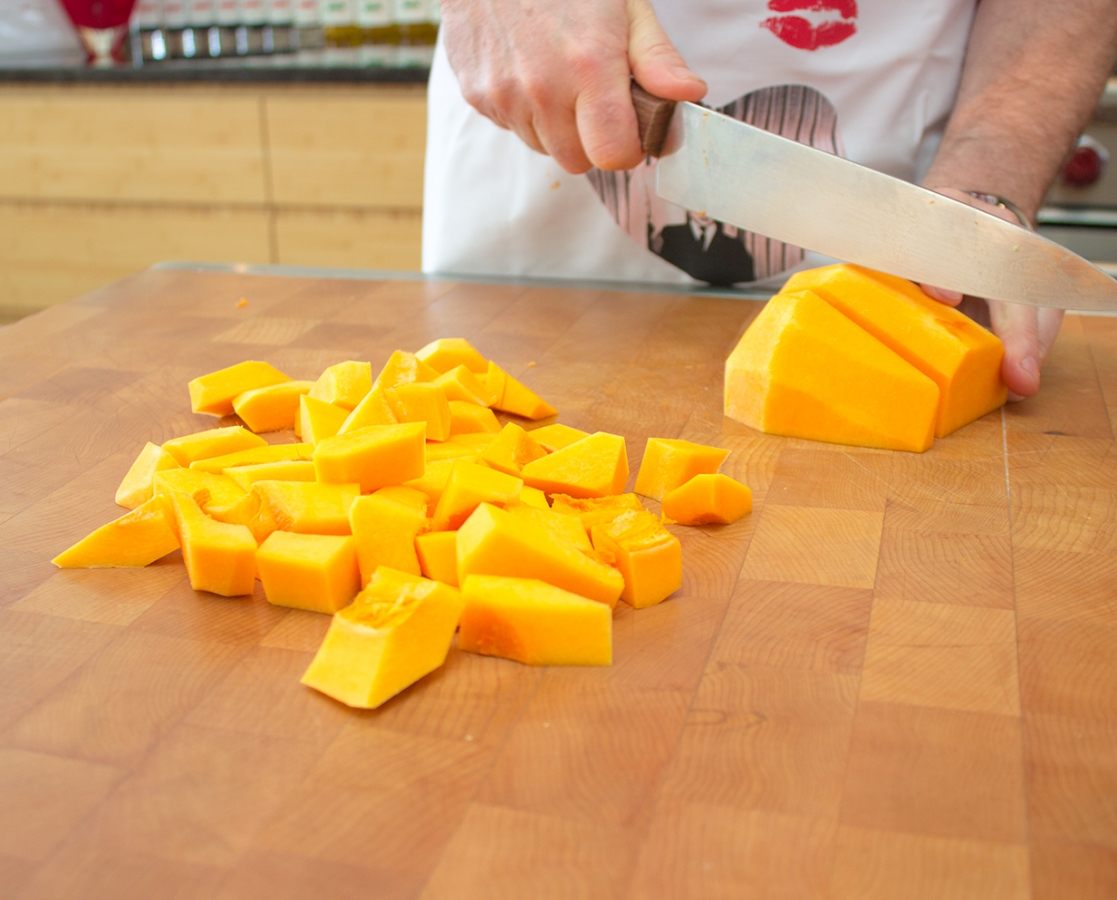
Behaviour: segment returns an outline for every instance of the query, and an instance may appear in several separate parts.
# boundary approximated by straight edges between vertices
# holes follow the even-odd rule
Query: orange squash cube
[[[635,493],[659,500],[668,492],[690,480],[695,475],[716,473],[729,453],[728,450],[697,444],[689,441],[658,438],[648,438],[634,488]]]
[[[293,429],[299,412],[300,397],[312,389],[313,381],[290,381],[242,392],[233,399],[233,409],[251,431],[257,433]]]
[[[467,458],[477,460],[479,451],[475,448],[463,445],[451,440],[444,442],[427,442],[424,453],[425,459],[428,464],[446,460]]]
[[[469,574],[501,575],[524,578],[534,578],[613,607],[624,588],[623,576],[616,569],[593,558],[573,545],[557,541],[547,530],[495,506],[483,502],[458,530],[458,582],[462,583]]]
[[[478,433],[498,433],[501,429],[500,423],[491,409],[468,402],[457,400],[450,400],[449,405],[451,418],[449,436],[455,436]]]
[[[432,383],[436,385],[442,390],[449,401],[458,401],[486,407],[492,406],[499,399],[490,390],[485,379],[472,372],[464,365],[460,365],[438,376]]]
[[[611,557],[623,576],[625,586],[620,598],[635,608],[645,608],[659,603],[682,586],[682,553],[680,541],[664,528],[658,518],[649,512],[632,510],[623,513],[611,522],[592,526],[593,547],[606,559]]]
[[[454,466],[447,484],[438,501],[431,523],[431,531],[456,530],[473,512],[482,503],[493,503],[502,505],[518,501],[523,484],[521,479],[469,462],[457,462]]]
[[[190,466],[191,469],[220,474],[227,468],[286,460],[308,460],[312,458],[313,446],[308,443],[294,443],[290,444],[265,444],[245,450],[219,456],[193,461]]]
[[[415,537],[415,547],[423,576],[457,587],[457,532],[443,531],[422,533]]]
[[[190,434],[166,441],[162,448],[168,453],[183,467],[189,467],[194,461],[230,454],[238,451],[266,446],[267,442],[262,438],[240,426],[230,426]]]
[[[474,432],[451,435],[449,442],[468,448],[474,453],[479,455],[482,451],[490,445],[496,436],[497,432],[485,431],[487,432]]]
[[[324,438],[335,436],[348,417],[350,412],[342,407],[334,405],[307,395],[300,397],[299,419],[300,423],[299,434],[303,441],[316,447]]]
[[[234,413],[233,398],[248,391],[292,380],[269,363],[258,361],[247,361],[195,378],[188,383],[192,412],[223,416]]]
[[[349,411],[353,410],[372,388],[371,364],[367,362],[347,361],[330,366],[322,373],[309,392],[310,397],[345,409]]]
[[[941,391],[932,380],[809,290],[775,295],[765,306],[728,357],[725,372],[725,414],[731,418],[767,433],[845,444],[922,452],[932,445]]]
[[[416,352],[415,356],[439,373],[444,373],[459,366],[464,366],[472,372],[483,376],[487,372],[488,362],[469,342],[461,338],[444,338],[431,342]]]
[[[384,389],[397,387],[402,384],[416,382],[431,382],[440,374],[413,354],[397,350],[390,357],[374,382],[374,386],[378,385]]]
[[[222,474],[213,474],[192,469],[176,468],[157,472],[153,478],[153,490],[155,495],[170,496],[179,492],[194,495],[203,490],[207,492],[208,499],[200,504],[207,512],[211,510],[222,511],[236,503],[243,497],[246,491],[230,478]]]
[[[385,486],[399,484],[422,476],[425,468],[425,444],[426,422],[370,426],[345,434],[324,439],[315,448],[314,459],[318,481],[333,483],[359,483],[364,494]]]
[[[612,614],[607,606],[535,579],[477,575],[467,576],[462,587],[464,607],[461,617],[458,647],[464,651],[514,660],[527,665],[612,665]]]
[[[125,508],[134,509],[145,503],[154,496],[153,478],[156,472],[179,467],[177,460],[170,454],[158,445],[148,442],[127,472],[116,493],[115,502]]]
[[[326,637],[301,682],[353,708],[375,708],[444,663],[464,605],[458,590],[445,584],[381,568],[352,604],[335,614]]]
[[[668,519],[681,525],[731,524],[752,511],[751,490],[746,486],[723,474],[700,474],[665,495],[662,501],[662,513]]]
[[[268,602],[275,605],[331,614],[348,605],[360,590],[360,576],[354,538],[345,536],[302,534],[275,530],[260,546],[256,553],[258,572]]]
[[[546,494],[539,489],[524,485],[521,491],[519,499],[522,504],[546,510],[550,509]]]
[[[344,434],[369,425],[384,425],[397,424],[397,419],[386,397],[384,388],[378,384],[370,390],[351,412],[336,433]]]
[[[189,494],[175,493],[172,497],[184,558],[191,585],[196,590],[202,590],[228,597],[252,594],[257,570],[255,558],[257,543],[247,526],[229,524],[216,521],[207,516]]]
[[[128,567],[143,567],[178,548],[179,543],[172,505],[169,496],[154,496],[128,513],[99,528],[54,558],[51,562],[60,568]]]
[[[455,463],[464,458],[475,460],[477,457],[469,456],[431,460],[428,458],[423,476],[419,478],[404,483],[404,487],[413,488],[425,494],[428,499],[428,505],[431,509],[436,506],[449,482]]]
[[[494,408],[530,419],[536,420],[557,414],[557,410],[520,382],[491,362],[486,377],[486,384],[489,389],[498,399],[492,404]]]
[[[357,498],[350,508],[350,524],[355,543],[363,585],[367,584],[376,570],[382,566],[417,575],[422,574],[415,546],[415,537],[427,527],[426,508],[418,509],[413,505],[398,502],[378,492]]]
[[[530,433],[531,437],[548,452],[556,451],[589,436],[589,433],[557,422],[531,430]]]
[[[437,441],[443,441],[450,436],[451,420],[451,411],[450,406],[444,394],[435,384],[415,382],[384,390],[385,398],[397,422],[402,423],[426,422],[426,438]]]
[[[557,513],[577,517],[588,533],[594,525],[608,523],[627,510],[643,510],[641,502],[635,493],[627,493],[598,498],[576,498],[561,494],[552,495],[552,510]]]
[[[581,498],[600,497],[623,493],[629,472],[624,437],[598,432],[523,466],[521,474],[525,483],[548,493],[562,493]]]
[[[568,545],[585,553],[595,560],[599,558],[592,546],[589,536],[577,518],[559,513],[547,508],[542,508],[521,502],[506,506],[505,511],[511,515],[547,533],[554,542]]]
[[[309,459],[285,460],[226,468],[222,473],[245,491],[250,490],[253,484],[259,481],[295,481],[312,482],[316,480],[313,461]]]
[[[374,492],[374,496],[382,497],[411,508],[425,515],[431,506],[430,499],[426,494],[417,488],[406,485],[397,485],[381,488]]]
[[[530,462],[545,457],[548,452],[530,434],[517,424],[511,422],[506,424],[493,441],[481,451],[481,459],[489,466],[499,471],[519,477],[523,466]]]
[[[261,541],[276,530],[315,534],[350,535],[349,509],[361,492],[358,484],[326,484],[314,482],[262,481],[254,484],[251,493],[259,498],[257,512],[247,524],[256,538]]]

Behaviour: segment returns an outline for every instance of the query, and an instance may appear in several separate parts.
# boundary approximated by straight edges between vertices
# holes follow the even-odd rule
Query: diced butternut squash
[[[494,405],[498,406],[504,395],[504,392],[508,377],[506,372],[494,363],[496,362],[489,361],[487,365],[487,369],[484,376],[486,387],[490,394],[498,399]]]
[[[547,533],[554,542],[568,545],[589,555],[594,559],[599,558],[593,549],[591,541],[585,529],[577,518],[559,513],[547,508],[542,508],[521,502],[508,505],[505,511],[511,515]]]
[[[223,416],[234,413],[233,399],[244,392],[292,380],[289,377],[266,362],[246,361],[199,377],[188,383],[192,412]]]
[[[457,587],[457,571],[456,532],[444,531],[442,532],[429,532],[417,535],[415,539],[415,546],[423,576]]]
[[[468,456],[432,460],[428,458],[423,476],[407,482],[402,486],[413,488],[422,492],[428,497],[428,505],[432,510],[437,504],[449,482],[455,463],[463,458],[474,460],[475,456]]]
[[[598,497],[623,493],[629,472],[624,437],[598,432],[523,466],[521,473],[524,483],[549,493],[562,493],[581,498]]]
[[[481,459],[489,466],[502,472],[519,477],[523,466],[528,463],[546,456],[548,452],[526,431],[518,424],[510,422],[506,424],[497,436],[481,453]]]
[[[240,426],[230,426],[190,434],[166,441],[162,446],[181,466],[188,467],[195,461],[221,456],[244,450],[266,446],[267,442],[262,438]]]
[[[538,579],[607,605],[612,609],[624,588],[623,577],[616,569],[592,558],[572,545],[556,541],[548,531],[493,505],[482,503],[458,530],[458,579],[461,584],[469,574],[485,574]]]
[[[178,548],[179,543],[172,505],[169,496],[154,496],[128,513],[99,528],[54,558],[52,562],[60,568],[132,567],[144,567]]]
[[[695,475],[716,473],[730,451],[683,440],[648,438],[634,488],[635,493],[659,500],[668,492],[690,480]]]
[[[326,484],[314,482],[262,481],[253,485],[252,492],[260,499],[257,511],[248,524],[258,541],[262,541],[276,529],[301,533],[339,535],[350,535],[349,509],[361,492],[358,484]]]
[[[752,508],[751,490],[746,486],[723,474],[700,474],[663,496],[662,512],[667,519],[682,525],[721,524],[731,524],[750,512]]]
[[[426,494],[417,488],[405,485],[397,485],[381,488],[374,492],[374,496],[379,496],[412,508],[425,515],[431,506],[430,499]]]
[[[313,382],[307,381],[290,381],[246,391],[233,399],[233,409],[251,431],[257,433],[293,429],[299,410],[299,398],[311,389]]]
[[[349,410],[306,395],[300,398],[299,419],[300,423],[299,434],[303,441],[316,447],[324,438],[335,436],[348,417]]]
[[[191,469],[216,473],[221,473],[226,468],[286,460],[299,459],[308,460],[312,458],[313,446],[307,443],[295,443],[291,444],[265,444],[245,450],[224,455],[195,461],[189,465]]]
[[[456,530],[473,512],[482,503],[493,503],[499,505],[518,502],[523,483],[521,479],[469,462],[459,462],[454,465],[448,482],[437,504],[431,523],[431,531]]]
[[[328,367],[314,384],[309,393],[309,397],[352,411],[369,392],[372,386],[371,364],[367,362],[345,361]]]
[[[370,390],[351,412],[337,432],[343,434],[371,425],[383,425],[396,424],[397,420],[385,396],[385,389],[379,384]]]
[[[682,554],[680,541],[665,528],[658,518],[649,512],[629,510],[608,523],[592,526],[593,547],[606,559],[611,558],[624,577],[624,589],[620,598],[635,608],[645,608],[659,603],[682,586]]]
[[[438,582],[381,569],[351,604],[335,614],[326,637],[302,679],[303,683],[349,706],[357,708],[375,708],[444,663],[463,608],[461,596],[457,589]]]
[[[1007,398],[1007,389],[1000,377],[1004,348],[999,338],[962,313],[927,296],[918,286],[904,279],[852,265],[834,265],[796,273],[787,283],[783,292],[810,290],[933,380],[940,388],[940,400],[934,436],[941,437],[1003,405]]]
[[[428,464],[449,459],[471,458],[476,459],[479,452],[476,448],[463,445],[451,440],[444,442],[428,442],[424,450],[425,459]]]
[[[374,386],[378,385],[384,389],[396,387],[402,384],[416,382],[431,382],[440,374],[413,354],[397,350],[392,354],[374,382]]]
[[[464,651],[514,660],[529,665],[612,665],[612,614],[607,606],[535,579],[477,575],[469,575],[462,584],[463,609],[457,646]]]
[[[464,366],[472,372],[483,376],[487,372],[488,362],[469,342],[461,338],[445,338],[432,341],[414,355],[439,373],[445,373],[458,366]]]
[[[933,381],[809,290],[773,296],[747,330],[727,360],[725,372],[725,415],[767,433],[838,443],[921,452],[932,445],[940,392]]]
[[[208,494],[208,500],[200,505],[207,510],[222,511],[236,503],[243,497],[246,491],[230,478],[222,474],[214,474],[191,469],[177,468],[157,472],[153,479],[153,490],[156,495],[170,496],[175,493],[180,492],[193,495],[204,489]]]
[[[498,399],[489,389],[484,378],[473,373],[465,365],[460,365],[440,375],[432,382],[442,390],[449,401],[458,401],[486,407],[494,405]]]
[[[554,512],[577,517],[588,533],[594,525],[610,522],[626,511],[643,509],[641,502],[635,493],[628,493],[596,498],[576,498],[561,494],[552,495],[552,508]]]
[[[172,497],[186,567],[192,588],[230,597],[250,594],[254,591],[257,543],[247,526],[229,524],[216,521],[206,515],[190,495],[176,492]]]
[[[536,420],[557,414],[557,410],[520,382],[491,362],[486,379],[487,386],[499,399],[493,404],[494,408],[530,419]]]
[[[454,436],[477,433],[498,433],[501,429],[500,423],[491,409],[468,402],[457,400],[450,400],[449,407],[451,416],[450,429],[450,436]]]
[[[426,422],[370,426],[345,434],[324,439],[315,448],[314,459],[318,481],[332,483],[359,483],[364,494],[389,485],[396,485],[422,476],[425,468],[425,444]]]
[[[550,509],[546,494],[539,489],[524,485],[521,491],[519,499],[522,504],[542,509]]]
[[[444,393],[433,383],[415,382],[384,390],[386,400],[397,422],[402,423],[426,422],[426,433],[428,440],[443,441],[450,437],[451,419],[451,409]]]
[[[179,463],[173,456],[158,445],[148,442],[143,449],[126,474],[116,493],[115,502],[125,508],[134,509],[145,503],[154,496],[153,477],[156,472],[179,467]]]
[[[296,481],[311,482],[316,480],[313,462],[309,459],[287,460],[226,468],[223,473],[245,491],[250,490],[253,484],[261,480]]]
[[[259,575],[268,602],[275,605],[331,614],[348,605],[360,590],[360,576],[354,539],[349,536],[319,535],[274,531],[260,546],[256,554]]]
[[[422,574],[415,547],[415,537],[427,527],[426,509],[398,502],[386,496],[376,493],[357,498],[350,509],[350,524],[356,547],[363,585],[367,584],[377,569],[382,566],[417,575]]]
[[[554,423],[534,429],[530,433],[532,438],[542,446],[549,453],[563,448],[577,441],[589,436],[589,433],[558,423]]]
[[[495,438],[498,432],[488,431],[482,432],[472,432],[452,435],[449,442],[468,448],[478,455],[481,452],[490,445]]]

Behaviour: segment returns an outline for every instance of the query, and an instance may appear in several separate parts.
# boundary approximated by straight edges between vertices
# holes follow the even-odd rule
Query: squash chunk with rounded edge
[[[262,481],[254,484],[251,493],[259,498],[257,511],[247,524],[256,538],[261,541],[276,530],[315,534],[350,535],[349,509],[360,494],[360,487],[356,484],[325,484],[313,482]]]
[[[451,437],[465,434],[486,433],[498,433],[501,429],[500,423],[491,409],[468,402],[456,400],[450,400],[449,404],[451,419],[449,434]]]
[[[60,568],[135,567],[145,566],[178,548],[179,544],[170,497],[161,495],[153,497],[130,512],[99,528],[54,558],[52,562]]]
[[[666,529],[655,515],[648,512],[631,510],[623,513],[611,522],[593,526],[592,535],[594,548],[606,559],[611,557],[625,579],[621,599],[635,608],[645,608],[659,603],[682,586],[682,553],[680,541]]]
[[[725,413],[729,417],[767,433],[844,444],[921,452],[931,446],[941,392],[933,381],[809,290],[772,297],[749,327],[727,360],[725,372]]]
[[[148,442],[127,472],[116,493],[115,502],[125,508],[134,509],[151,499],[154,495],[153,479],[156,472],[180,467],[176,459],[160,446],[153,443]]]
[[[497,436],[481,453],[481,458],[486,464],[499,471],[512,475],[519,476],[524,465],[547,455],[547,451],[533,437],[518,424],[510,422],[506,424]]]
[[[253,484],[259,481],[267,480],[312,482],[316,480],[312,459],[285,460],[241,466],[229,467],[222,472],[245,491],[250,490]]]
[[[477,375],[464,366],[460,365],[440,375],[432,382],[442,390],[449,401],[458,401],[486,407],[494,405],[498,399],[488,386],[486,379]]]
[[[601,497],[623,493],[629,472],[624,437],[603,432],[597,432],[562,449],[527,464],[520,471],[525,483],[548,493],[561,493],[580,498]]]
[[[353,410],[372,388],[372,377],[370,362],[346,361],[328,367],[314,384],[309,393],[310,397],[341,407],[349,411]]]
[[[383,392],[397,422],[402,423],[426,422],[426,435],[429,440],[444,441],[450,436],[451,416],[450,406],[443,392],[432,383],[416,383],[398,385]]]
[[[445,584],[381,568],[351,604],[334,615],[328,632],[313,661],[301,679],[302,683],[354,708],[375,708],[444,663],[464,605],[458,590]]]
[[[266,362],[256,361],[246,361],[196,378],[188,383],[192,412],[221,416],[231,415],[234,411],[233,400],[243,392],[293,380]]]
[[[227,597],[251,594],[254,590],[257,544],[251,532],[246,526],[229,524],[216,521],[206,515],[190,495],[176,492],[172,496],[186,569],[193,589],[206,591]]]
[[[422,574],[415,546],[415,537],[427,528],[426,508],[420,509],[376,493],[359,497],[350,508],[350,524],[357,552],[362,584],[367,584],[377,569],[382,566],[417,575]]]
[[[636,493],[659,500],[668,492],[690,480],[695,475],[716,473],[730,451],[682,440],[655,438],[648,438],[634,488]]]
[[[520,382],[508,374],[494,363],[490,362],[486,380],[487,387],[498,399],[492,404],[494,408],[530,419],[536,420],[557,414],[557,410]]]
[[[703,474],[696,477],[665,495],[662,501],[662,513],[668,519],[682,525],[731,524],[752,511],[751,490],[746,486],[723,474]]]
[[[589,436],[587,432],[559,423],[553,423],[532,430],[529,432],[533,439],[539,443],[547,452],[553,452]]]
[[[437,504],[431,523],[431,531],[455,530],[466,520],[481,503],[492,503],[502,505],[518,501],[524,483],[520,479],[471,462],[458,462],[454,466],[447,484]]]
[[[934,436],[943,437],[1006,403],[1007,389],[1000,376],[1005,347],[997,336],[954,308],[935,301],[911,281],[844,263],[796,273],[787,283],[782,292],[810,290],[933,380],[940,388],[940,400]]]
[[[267,600],[274,605],[332,614],[349,604],[360,590],[360,576],[354,539],[348,536],[301,534],[275,530],[260,546],[256,554],[258,571]]]
[[[385,486],[396,485],[422,476],[425,468],[425,444],[426,422],[378,426],[370,426],[345,434],[324,439],[315,448],[314,459],[318,481],[332,483],[359,483],[364,494]]]
[[[241,500],[246,491],[230,478],[223,474],[214,474],[191,469],[178,468],[157,472],[153,479],[154,494],[169,496],[178,492],[194,495],[203,490],[208,493],[208,500],[200,505],[207,511],[224,511]]]
[[[492,505],[483,502],[457,532],[458,580],[461,584],[469,574],[503,575],[511,577],[534,578],[602,603],[613,608],[624,587],[623,577],[616,569],[593,558],[573,545],[557,541],[548,530]]]
[[[444,531],[442,532],[429,532],[417,535],[415,539],[415,546],[422,573],[425,577],[458,587],[457,572],[456,532]]]
[[[461,338],[444,338],[433,341],[416,352],[415,356],[440,373],[445,373],[458,366],[464,366],[472,372],[484,376],[488,369],[488,360],[484,357],[467,341]]]
[[[267,444],[220,456],[194,461],[189,467],[194,470],[221,473],[227,468],[287,460],[311,460],[314,447],[308,443],[293,443],[291,444]]]
[[[378,385],[384,389],[396,387],[402,384],[417,382],[431,382],[440,374],[413,354],[398,350],[393,352],[374,382],[374,387]]]
[[[420,478],[405,482],[403,486],[416,489],[422,492],[427,496],[429,505],[432,508],[436,506],[449,482],[454,466],[460,459],[476,460],[475,456],[468,456],[431,460],[427,460],[424,473]]]
[[[230,426],[190,434],[166,441],[162,447],[183,467],[190,467],[193,462],[234,453],[238,451],[267,446],[267,442],[261,437],[240,426]]]
[[[299,434],[303,441],[315,446],[324,439],[336,435],[350,413],[345,408],[305,395],[300,398],[299,419],[300,423]]]
[[[552,495],[552,510],[557,513],[577,517],[588,533],[594,525],[608,523],[626,511],[643,509],[642,503],[634,492],[598,498],[576,498],[561,494]]]
[[[612,614],[607,606],[534,579],[476,575],[469,575],[462,585],[464,608],[461,618],[458,647],[464,651],[514,660],[529,665],[612,665]]]
[[[337,434],[344,434],[371,425],[381,425],[396,424],[397,420],[385,396],[385,389],[379,385],[375,385],[365,396],[352,411],[338,430]]]
[[[310,391],[313,385],[311,381],[290,381],[246,391],[236,396],[233,401],[233,409],[249,429],[256,433],[293,429],[299,412],[300,397]]]

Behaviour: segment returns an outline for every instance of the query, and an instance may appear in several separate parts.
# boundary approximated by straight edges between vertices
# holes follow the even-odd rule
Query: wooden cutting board
[[[721,417],[721,363],[759,305],[709,297],[413,281],[371,282],[149,271],[0,331],[0,611],[0,896],[28,898],[754,898],[1114,898],[1117,887],[1117,319],[1069,316],[1046,367],[1041,395],[975,422],[920,456],[767,437]],[[685,587],[666,603],[645,611],[617,608],[613,667],[538,669],[452,651],[445,666],[376,712],[354,712],[297,683],[328,624],[325,616],[193,593],[175,558],[142,570],[55,571],[48,559],[118,513],[112,494],[141,445],[217,424],[188,410],[187,379],[246,358],[265,359],[299,379],[349,357],[381,364],[394,348],[414,349],[439,336],[463,336],[557,406],[563,423],[624,434],[634,475],[648,436],[682,437],[731,449],[725,471],[753,488],[755,512],[731,527],[673,528],[684,542]]]

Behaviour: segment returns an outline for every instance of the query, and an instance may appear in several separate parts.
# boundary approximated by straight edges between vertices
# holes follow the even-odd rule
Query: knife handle
[[[631,84],[632,101],[636,112],[641,146],[647,156],[659,157],[662,151],[671,118],[677,102],[660,98],[647,91],[633,80]]]

